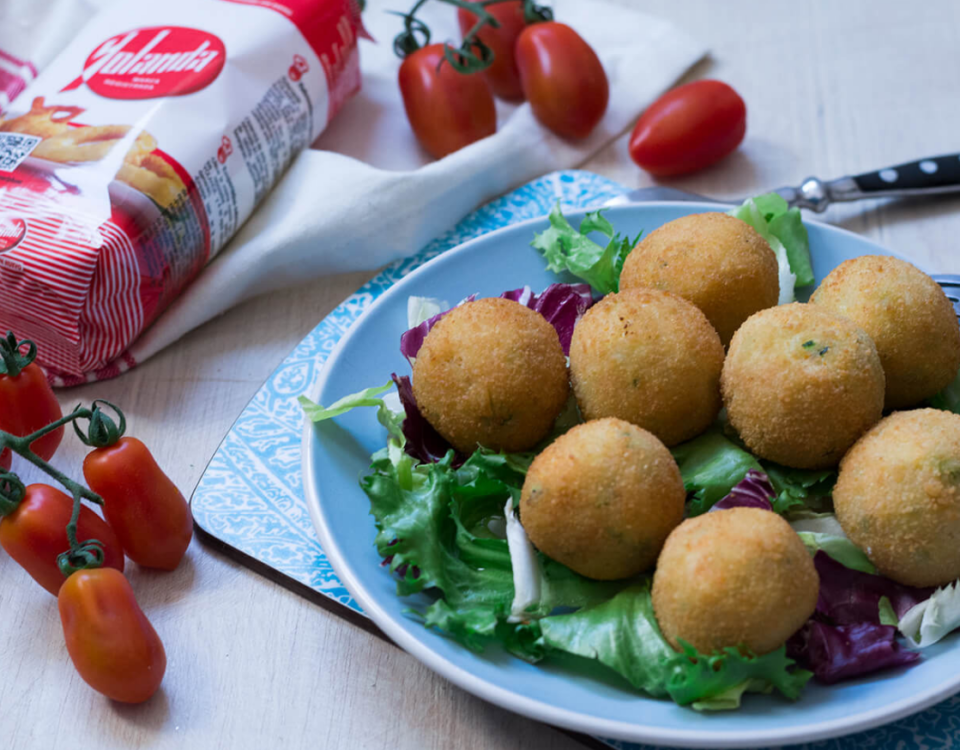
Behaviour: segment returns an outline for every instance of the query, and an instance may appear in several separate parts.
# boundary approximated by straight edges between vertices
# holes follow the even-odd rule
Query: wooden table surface
[[[142,707],[113,704],[86,687],[68,661],[54,600],[3,554],[0,558],[0,746],[12,748],[248,748],[277,747],[477,750],[534,747],[577,748],[577,741],[552,729],[487,704],[442,680],[400,650],[201,546],[195,539],[181,568],[167,575],[127,568],[140,601],[166,644],[168,668],[162,691]],[[905,4],[894,0],[820,0],[792,4],[750,0],[646,0],[642,9],[671,19],[708,43],[713,53],[690,77],[718,77],[735,85],[749,105],[749,129],[744,146],[722,166],[672,184],[716,196],[744,196],[816,175],[827,178],[960,149],[957,125],[960,120],[960,4],[947,0]],[[225,432],[265,378],[315,324],[370,276],[367,272],[350,274],[254,300],[186,336],[181,342],[118,380],[60,393],[65,407],[100,396],[123,405],[132,432],[146,441],[184,493],[191,492]],[[863,204],[832,209],[825,219],[911,256],[934,271],[960,271],[956,245],[960,232],[960,198],[919,203]],[[583,166],[634,187],[651,183],[628,159],[625,137]],[[61,467],[79,474],[80,443],[68,438],[57,458]]]

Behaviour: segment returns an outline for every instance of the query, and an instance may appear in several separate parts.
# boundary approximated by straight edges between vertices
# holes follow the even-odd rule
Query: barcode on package
[[[4,132],[0,132],[0,171],[13,172],[43,139],[38,136],[28,134]]]

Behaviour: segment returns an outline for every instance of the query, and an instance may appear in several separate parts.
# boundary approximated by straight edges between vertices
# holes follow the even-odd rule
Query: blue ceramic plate
[[[395,583],[374,548],[375,524],[357,480],[368,470],[370,454],[384,446],[386,437],[372,409],[358,409],[331,422],[306,426],[303,438],[305,493],[315,527],[337,574],[373,621],[400,646],[455,684],[493,703],[544,722],[595,735],[655,744],[722,748],[790,744],[845,734],[889,722],[942,700],[960,689],[960,639],[951,638],[925,651],[925,659],[916,666],[827,688],[811,683],[795,704],[774,696],[747,695],[741,711],[718,714],[701,714],[666,701],[644,698],[610,677],[571,671],[552,665],[532,666],[491,647],[480,656],[403,615],[412,602],[395,596]],[[546,218],[509,226],[466,243],[422,266],[384,293],[351,328],[331,355],[312,398],[326,404],[362,388],[386,382],[393,371],[404,375],[410,371],[397,346],[406,325],[407,298],[411,295],[437,297],[454,303],[471,293],[489,297],[527,284],[537,291],[558,280],[530,244],[534,232],[547,228]],[[852,233],[811,221],[808,225],[817,282],[843,260],[866,254],[890,254],[884,249]],[[632,236],[687,214],[717,209],[714,204],[658,203],[610,209],[607,215],[617,229]],[[583,211],[570,214],[578,221]]]

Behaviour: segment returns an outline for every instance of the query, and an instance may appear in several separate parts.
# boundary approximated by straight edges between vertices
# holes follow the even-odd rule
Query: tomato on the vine
[[[484,26],[477,35],[478,39],[489,47],[494,56],[492,64],[481,73],[495,96],[509,100],[523,100],[523,92],[515,55],[515,50],[517,39],[526,26],[522,0],[510,0],[486,6],[485,10],[500,23],[499,28]],[[477,16],[461,6],[458,10],[458,19],[461,32],[464,38],[477,22]]]
[[[399,71],[399,84],[408,120],[419,142],[434,158],[440,158],[496,132],[496,113],[493,97],[486,83],[480,76],[460,73],[444,58],[444,44],[432,44],[415,51],[404,59]]]
[[[638,120],[630,138],[629,147],[631,158],[643,169],[655,176],[671,176],[690,173],[714,164],[735,150],[743,139],[746,131],[746,107],[742,98],[727,84],[714,80],[699,80],[678,87],[666,93],[650,106]]]
[[[56,596],[65,579],[57,564],[57,557],[71,548],[65,531],[73,510],[73,499],[62,491],[46,484],[32,484],[27,487],[23,499],[14,511],[0,520],[0,546],[44,588]],[[124,556],[122,547],[113,529],[90,508],[81,505],[77,528],[78,541],[95,539],[102,543],[104,554],[104,565],[119,571],[124,570]]]
[[[140,703],[150,698],[160,686],[166,667],[166,656],[161,640],[136,601],[132,588],[123,574],[111,568],[79,570],[67,578],[58,595],[58,605],[68,653],[81,677],[94,689],[112,699],[123,702]]]
[[[113,445],[96,449],[86,456],[82,468],[89,488],[104,498],[104,515],[119,539],[128,557],[143,566],[172,570],[179,564],[192,538],[192,516],[185,498],[158,465],[146,446],[136,438],[122,437]]]
[[[62,417],[61,408],[41,368],[33,362],[37,350],[31,342],[18,342],[13,334],[9,333],[6,338],[0,340],[0,415],[0,429],[19,437],[29,435]],[[49,460],[55,453],[63,437],[64,430],[63,426],[35,440],[30,447],[42,460]],[[25,355],[20,352],[20,347],[29,344],[30,351]]]
[[[552,131],[565,138],[580,139],[589,135],[602,118],[608,105],[609,87],[607,76],[597,55],[576,31],[564,24],[551,21],[530,25],[522,32],[517,42],[516,57],[524,93],[537,119]]]

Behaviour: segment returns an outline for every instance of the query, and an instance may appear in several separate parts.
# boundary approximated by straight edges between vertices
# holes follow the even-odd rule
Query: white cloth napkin
[[[567,142],[537,123],[528,105],[513,106],[498,103],[498,133],[435,162],[418,146],[406,120],[397,83],[398,60],[392,52],[392,37],[401,29],[402,19],[386,12],[410,6],[409,0],[371,0],[363,19],[377,43],[361,40],[362,93],[348,103],[314,145],[295,160],[285,176],[230,243],[181,296],[129,350],[139,364],[197,326],[249,298],[326,275],[373,268],[411,254],[456,223],[473,208],[544,173],[580,165],[631,126],[638,114],[707,52],[702,45],[666,21],[602,0],[551,0],[557,20],[576,28],[600,56],[610,81],[610,103],[603,121],[585,141]],[[427,4],[420,15],[431,27],[434,42],[459,40],[455,8],[436,2]],[[36,2],[52,7],[68,0],[14,0],[15,5]]]

